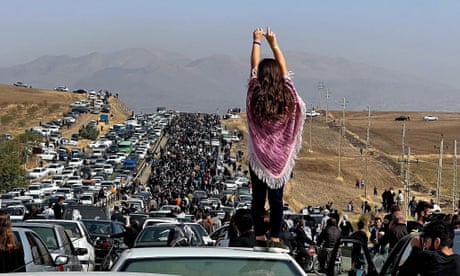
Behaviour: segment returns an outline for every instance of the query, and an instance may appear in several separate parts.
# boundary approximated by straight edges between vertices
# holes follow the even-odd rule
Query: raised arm
[[[253,35],[253,40],[251,58],[251,70],[257,67],[260,61],[260,50],[262,39],[264,35],[264,32],[262,28],[258,28],[254,30]]]
[[[274,55],[274,57],[279,63],[280,64],[283,76],[287,76],[288,72],[287,68],[286,61],[282,52],[278,45],[275,33],[271,31],[270,27],[267,27],[267,30],[265,34],[266,39],[270,46]]]

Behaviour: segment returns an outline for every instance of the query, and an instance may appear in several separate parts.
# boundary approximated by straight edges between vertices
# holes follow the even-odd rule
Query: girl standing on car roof
[[[9,215],[5,211],[0,210],[0,273],[19,272],[26,272],[24,257],[24,253],[22,248],[20,244],[18,244],[14,234],[12,230],[12,224]]]
[[[253,185],[252,212],[256,237],[255,251],[285,252],[289,249],[279,239],[281,230],[283,211],[283,188],[287,181],[291,178],[294,165],[294,160],[301,147],[302,134],[305,111],[305,104],[296,91],[293,83],[289,76],[284,56],[278,45],[275,33],[268,26],[266,32],[260,27],[253,31],[253,39],[251,61],[251,77],[249,82],[246,103],[248,131],[249,129],[248,148],[251,181]],[[270,209],[270,239],[266,241],[264,219],[264,209],[267,192]],[[260,61],[260,48],[264,36],[272,51],[275,58],[267,58]]]

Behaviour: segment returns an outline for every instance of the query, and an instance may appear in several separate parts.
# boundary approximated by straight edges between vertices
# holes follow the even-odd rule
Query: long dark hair
[[[0,211],[0,250],[3,251],[7,251],[16,249],[20,246],[16,243],[16,239],[14,234],[12,230],[12,224],[10,219],[9,214],[1,210]]]
[[[268,58],[263,60],[259,63],[257,77],[258,83],[254,88],[250,104],[251,108],[252,114],[256,119],[274,120],[274,121],[282,119],[292,113],[294,108],[294,98],[288,87],[286,86],[283,74],[282,75],[281,67],[275,59]]]

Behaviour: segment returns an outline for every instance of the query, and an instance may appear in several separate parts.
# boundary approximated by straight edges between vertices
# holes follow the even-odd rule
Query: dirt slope
[[[382,192],[391,187],[396,191],[403,190],[403,183],[400,177],[401,167],[400,158],[402,146],[402,122],[394,121],[395,117],[402,115],[398,112],[381,112],[371,115],[370,140],[370,147],[367,159],[365,153],[366,130],[368,125],[367,112],[347,112],[345,121],[346,133],[342,140],[341,145],[340,172],[338,155],[339,143],[339,134],[342,112],[332,112],[327,124],[324,116],[314,118],[305,122],[303,136],[303,146],[297,160],[293,179],[287,184],[285,192],[285,200],[297,211],[308,205],[324,205],[329,201],[333,201],[335,207],[341,210],[345,210],[347,203],[352,200],[356,209],[360,207],[364,200],[368,200],[372,206],[380,205]],[[460,120],[460,114],[442,113],[438,122],[426,122],[422,120],[424,113],[410,113],[412,120],[406,123],[405,153],[410,146],[412,151],[410,167],[410,196],[414,196],[428,200],[431,198],[429,191],[435,188],[439,150],[440,133],[443,133],[446,143],[451,143],[457,134]],[[447,153],[452,151],[451,145],[445,151],[442,183],[446,183],[441,186],[442,206],[450,208],[451,204],[452,184],[452,155]],[[245,114],[241,114],[241,118],[223,121],[230,130],[237,128],[247,133],[245,122]],[[355,189],[356,180],[366,178],[366,189]],[[246,150],[246,139],[235,145],[234,150]],[[374,185],[377,189],[379,195],[373,196]],[[360,215],[355,211],[354,218]]]

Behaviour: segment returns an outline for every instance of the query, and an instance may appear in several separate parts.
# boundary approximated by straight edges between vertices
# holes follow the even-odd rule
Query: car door
[[[53,260],[48,250],[37,234],[31,231],[26,231],[25,234],[29,245],[32,257],[32,260],[26,260],[26,265],[28,262],[27,268],[27,272],[53,271],[57,271]]]
[[[367,244],[363,243],[360,239],[352,237],[341,237],[335,246],[328,260],[330,260],[327,264],[327,276],[340,275],[348,275],[359,276],[363,275],[370,276],[377,276],[379,275],[374,265],[368,249]]]

